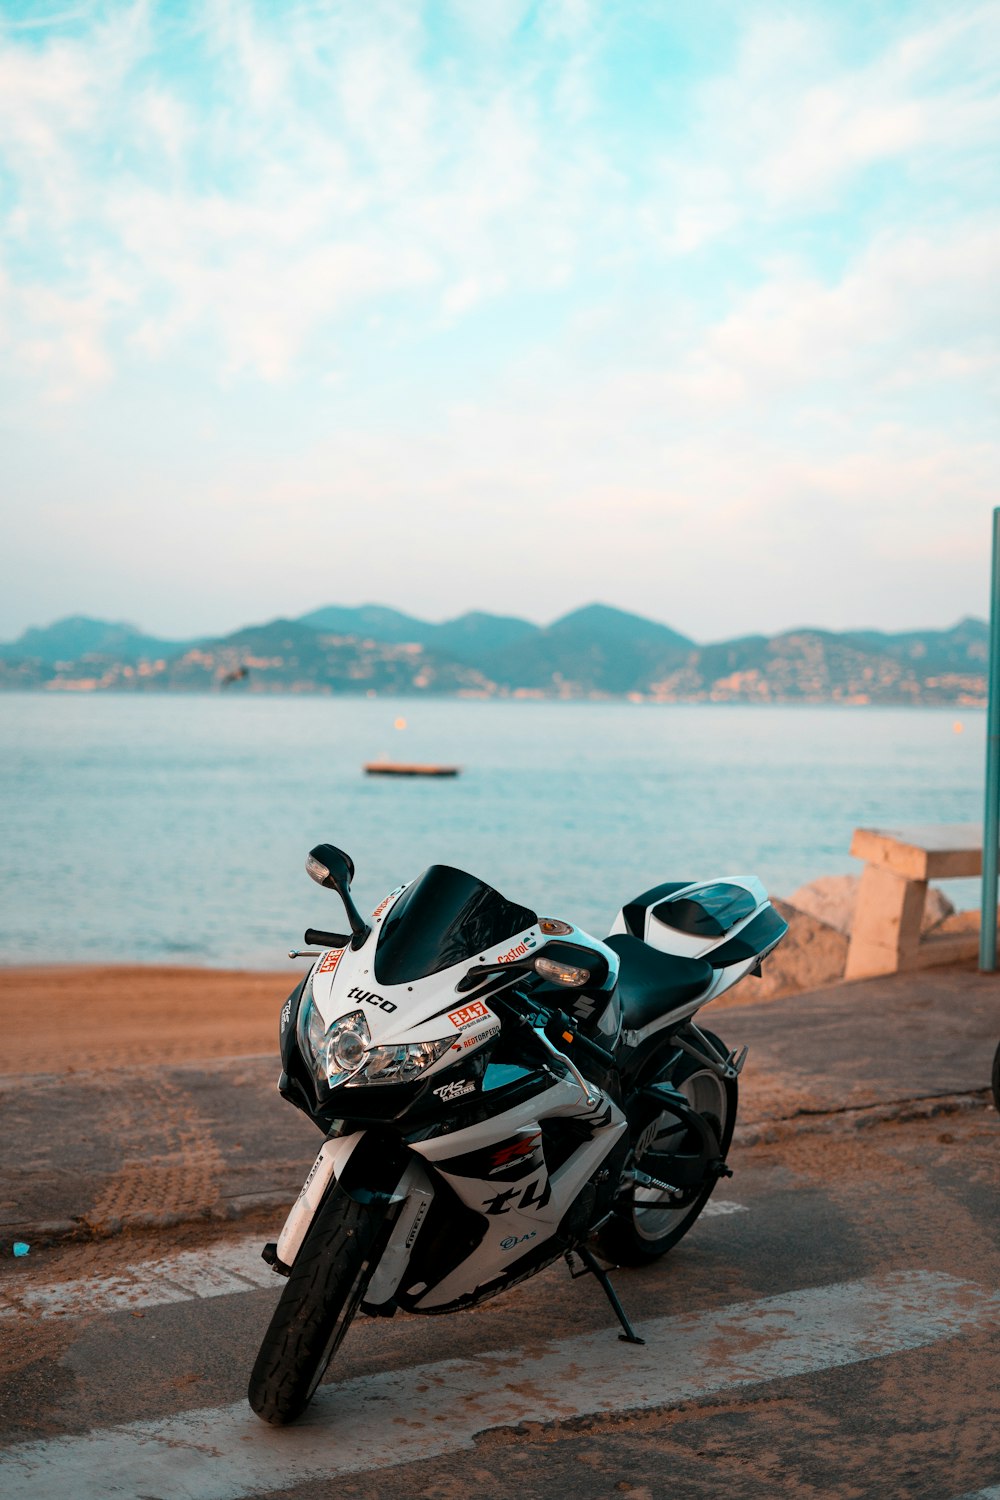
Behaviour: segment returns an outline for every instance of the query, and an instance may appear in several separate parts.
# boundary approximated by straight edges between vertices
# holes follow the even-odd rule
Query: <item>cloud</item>
[[[934,233],[893,234],[877,237],[834,283],[824,281],[800,264],[780,265],[713,327],[677,371],[677,389],[718,401],[765,401],[782,392],[827,392],[836,384],[849,392],[852,380],[863,390],[865,401],[918,379],[912,360],[919,353],[925,381],[939,383],[1000,374],[1000,292],[995,271],[1000,261],[1000,218],[956,224]]]
[[[897,171],[888,212],[912,213],[920,210],[918,193],[953,192],[963,180],[982,190],[984,163],[996,160],[994,145],[1000,125],[1000,5],[992,0],[942,20],[921,22],[918,16],[883,38],[880,50],[862,60],[846,61],[842,39],[830,18],[773,16],[750,20],[733,66],[695,87],[683,147],[661,151],[644,214],[670,253],[686,255],[744,228],[842,208],[868,172],[889,166]]]
[[[199,9],[140,3],[68,15],[47,28],[0,28],[0,366],[27,491],[74,491],[84,454],[88,489],[128,497],[137,473],[163,508],[196,494],[206,530],[244,508],[256,550],[246,559],[258,577],[277,510],[363,565],[371,550],[352,526],[366,503],[405,555],[426,557],[428,512],[442,517],[442,567],[455,566],[476,534],[500,557],[504,534],[524,541],[524,586],[545,590],[554,578],[534,557],[574,539],[565,602],[600,593],[604,570],[651,612],[666,581],[696,620],[738,590],[765,524],[781,541],[759,565],[776,599],[807,575],[818,515],[871,557],[929,556],[934,529],[979,514],[1000,478],[991,407],[998,393],[995,154],[1000,4],[948,13],[916,5],[865,19],[832,8],[727,12],[708,46],[686,48],[672,7],[373,0],[368,6],[216,0]],[[275,569],[295,571],[301,536],[286,554],[274,543]],[[715,559],[728,570],[726,589],[704,590]],[[201,438],[207,409],[217,436]]]

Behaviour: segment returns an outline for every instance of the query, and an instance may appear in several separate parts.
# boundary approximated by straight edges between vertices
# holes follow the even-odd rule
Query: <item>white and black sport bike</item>
[[[250,1377],[249,1404],[268,1423],[287,1423],[305,1409],[357,1310],[387,1317],[398,1311],[438,1314],[473,1306],[565,1256],[576,1273],[593,1272],[602,1283],[630,1341],[636,1339],[603,1266],[648,1263],[672,1247],[692,1225],[727,1168],[745,1047],[738,1055],[693,1020],[701,1007],[756,969],[787,929],[754,877],[662,884],[624,906],[605,941],[516,904],[468,873],[438,864],[384,898],[366,922],[351,897],[352,860],[332,845],[320,844],[307,858],[308,874],[343,898],[351,933],[305,932],[315,961],[280,1012],[281,1094],[308,1115],[327,1137],[277,1240],[262,1255],[287,1280]]]

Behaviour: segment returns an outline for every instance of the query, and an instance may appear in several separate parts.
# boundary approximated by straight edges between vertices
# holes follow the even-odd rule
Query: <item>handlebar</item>
[[[349,944],[351,940],[349,935],[338,934],[322,930],[309,928],[304,932],[304,942],[308,945],[316,944],[322,947],[334,948],[345,947]]]
[[[603,1071],[616,1067],[616,1060],[613,1054],[598,1043],[583,1035],[576,1020],[558,1007],[551,1007],[535,999],[527,1001],[531,1013],[515,1005],[509,993],[502,995],[484,993],[483,1000],[501,1014],[506,1012],[512,1020],[532,1031],[544,1031],[548,1042],[559,1050],[570,1046],[589,1056]]]

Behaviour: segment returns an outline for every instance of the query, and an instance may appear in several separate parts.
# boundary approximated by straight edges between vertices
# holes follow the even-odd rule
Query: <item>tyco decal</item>
[[[375,992],[364,990],[358,987],[352,987],[348,992],[348,998],[353,998],[377,1007],[388,1013],[396,1012],[397,1007],[396,1003],[389,1000]]]
[[[475,1021],[490,1018],[490,1013],[486,1005],[480,1001],[476,1001],[448,1014],[448,1021],[457,1028],[461,1029],[471,1024]]]

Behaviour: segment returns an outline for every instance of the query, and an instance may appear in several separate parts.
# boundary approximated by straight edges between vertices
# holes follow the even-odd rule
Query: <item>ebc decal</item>
[[[353,998],[377,1007],[388,1013],[395,1012],[397,1008],[396,1004],[377,993],[363,990],[357,987],[352,987],[348,993],[348,998]]]
[[[328,973],[335,970],[346,950],[342,948],[328,950],[321,960],[317,968],[317,973]]]

